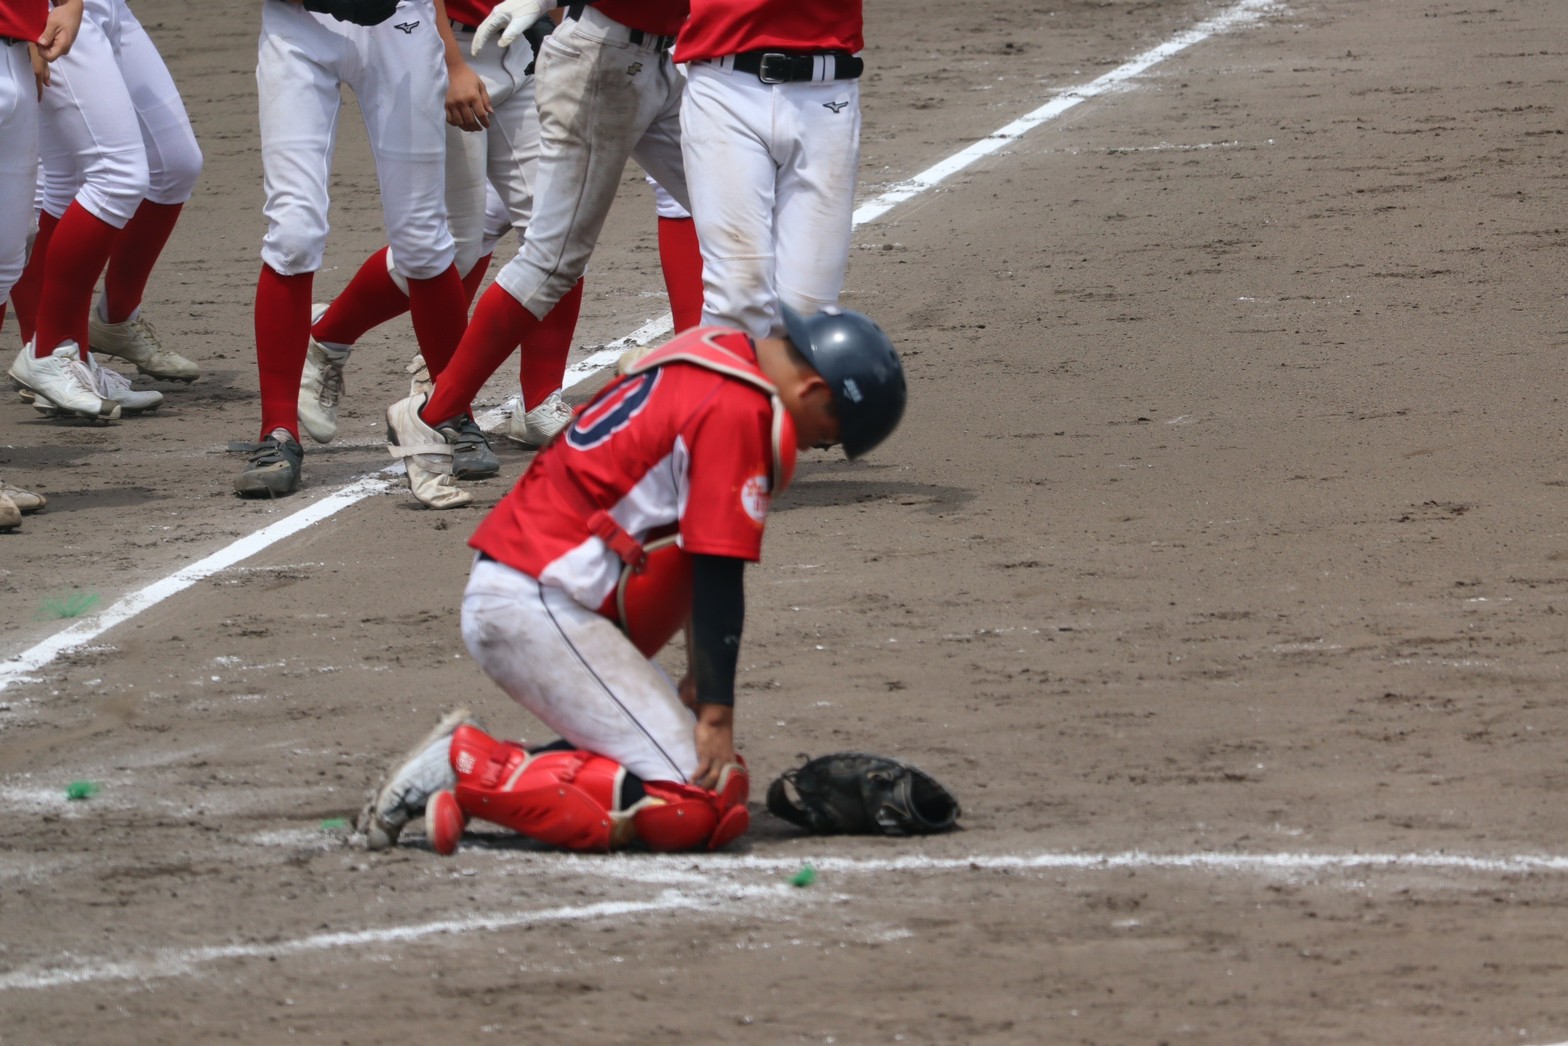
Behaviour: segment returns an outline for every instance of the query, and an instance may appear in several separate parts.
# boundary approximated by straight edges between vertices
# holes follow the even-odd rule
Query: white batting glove
[[[556,0],[501,0],[479,26],[476,32],[471,50],[476,57],[490,40],[499,33],[499,44],[503,49],[511,46],[535,22],[547,12],[557,6]]]

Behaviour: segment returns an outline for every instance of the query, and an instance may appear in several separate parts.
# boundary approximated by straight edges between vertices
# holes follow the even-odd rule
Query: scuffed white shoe
[[[460,708],[447,713],[426,736],[410,749],[404,757],[388,771],[357,819],[357,830],[365,835],[367,849],[383,850],[395,845],[403,828],[414,818],[422,815],[432,794],[455,787],[456,777],[449,756],[452,736],[461,725],[479,725],[468,708]]]
[[[297,403],[297,415],[302,429],[314,442],[328,444],[335,438],[338,428],[338,405],[346,390],[344,367],[352,351],[352,346],[330,346],[319,341],[312,335],[309,340]],[[317,303],[312,306],[311,325],[315,325],[328,308],[327,304]]]
[[[46,411],[78,416],[101,422],[116,420],[121,416],[121,404],[102,394],[88,365],[82,362],[77,344],[67,339],[42,360],[34,356],[31,342],[24,348],[9,369],[9,375],[20,387],[35,394],[34,408]]]
[[[430,396],[434,389],[434,382],[429,372],[428,367],[422,355],[415,355],[405,368],[405,372],[410,375],[410,384],[409,397]]]
[[[163,393],[152,390],[142,391],[133,388],[130,379],[110,368],[102,366],[90,353],[88,367],[100,395],[105,399],[112,400],[120,405],[123,415],[129,416],[155,410],[163,404]]]
[[[194,382],[200,375],[200,368],[196,363],[164,347],[152,323],[139,315],[119,323],[109,323],[101,317],[98,306],[89,313],[89,346],[91,350],[125,359],[135,365],[140,373],[160,379]]]
[[[534,448],[543,448],[573,421],[574,411],[564,402],[558,390],[533,409],[525,412],[521,410],[521,400],[513,413],[507,427],[507,437],[513,441]]]
[[[22,514],[29,514],[40,511],[47,505],[47,499],[42,495],[13,486],[0,477],[0,496],[9,499]]]
[[[22,514],[19,508],[7,495],[4,491],[0,489],[0,532],[7,532],[15,529],[22,521]]]
[[[453,452],[457,434],[455,430],[438,431],[420,419],[419,410],[428,399],[425,395],[408,397],[393,404],[387,409],[387,439],[391,456],[404,459],[408,484],[417,499],[428,507],[438,509],[457,508],[472,502],[472,495],[456,486]]]

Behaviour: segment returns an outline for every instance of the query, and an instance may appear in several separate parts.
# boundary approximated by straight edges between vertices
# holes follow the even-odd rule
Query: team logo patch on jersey
[[[836,114],[843,111],[849,104],[848,100],[837,101],[822,103],[823,107],[828,109]]]
[[[588,450],[605,442],[622,429],[645,408],[659,380],[661,371],[657,369],[622,381],[598,400],[579,412],[566,434],[567,442],[575,449]]]
[[[409,35],[422,23],[419,21],[399,23],[393,27]]]
[[[742,506],[747,515],[760,525],[764,522],[768,512],[770,501],[768,478],[763,475],[757,475],[747,480],[742,487],[740,494]]]
[[[476,763],[475,756],[470,752],[465,750],[459,752],[459,754],[455,769],[458,774],[465,776],[472,773]]]

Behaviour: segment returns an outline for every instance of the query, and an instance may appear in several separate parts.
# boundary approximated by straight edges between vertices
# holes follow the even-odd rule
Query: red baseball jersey
[[[494,559],[567,592],[585,606],[598,609],[617,584],[623,561],[590,531],[583,512],[584,499],[604,510],[639,543],[655,528],[678,527],[680,545],[689,552],[758,560],[778,454],[786,454],[792,466],[794,442],[777,451],[773,397],[756,386],[695,363],[676,361],[621,379],[590,403],[552,445],[538,455],[516,486],[478,527],[469,544]],[[675,338],[658,352],[711,353],[715,348],[755,370],[755,346],[746,334],[728,328],[696,328]]]
[[[626,26],[654,36],[676,36],[688,14],[688,0],[601,0],[594,5],[599,12]]]
[[[674,60],[683,63],[757,50],[812,52],[835,50],[857,53],[863,49],[862,0],[691,0],[691,12],[679,34]]]
[[[477,28],[494,9],[499,0],[446,0],[447,13],[450,19],[471,28]]]
[[[27,42],[35,42],[45,29],[49,8],[47,0],[0,0],[0,36]]]

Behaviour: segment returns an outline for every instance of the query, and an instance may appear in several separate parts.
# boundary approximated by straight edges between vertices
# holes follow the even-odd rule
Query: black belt
[[[833,51],[806,53],[790,53],[771,51],[749,51],[733,55],[733,67],[736,71],[755,74],[761,82],[770,84],[821,80],[842,80],[859,78],[863,71],[863,60],[849,52]],[[824,75],[817,75],[817,59],[825,60]]]
[[[639,29],[629,28],[628,41],[635,46],[647,45],[653,49],[663,51],[669,49],[675,41],[675,36],[660,36],[648,33]],[[573,2],[567,6],[565,17],[573,19],[578,19],[587,5],[586,2]]]

